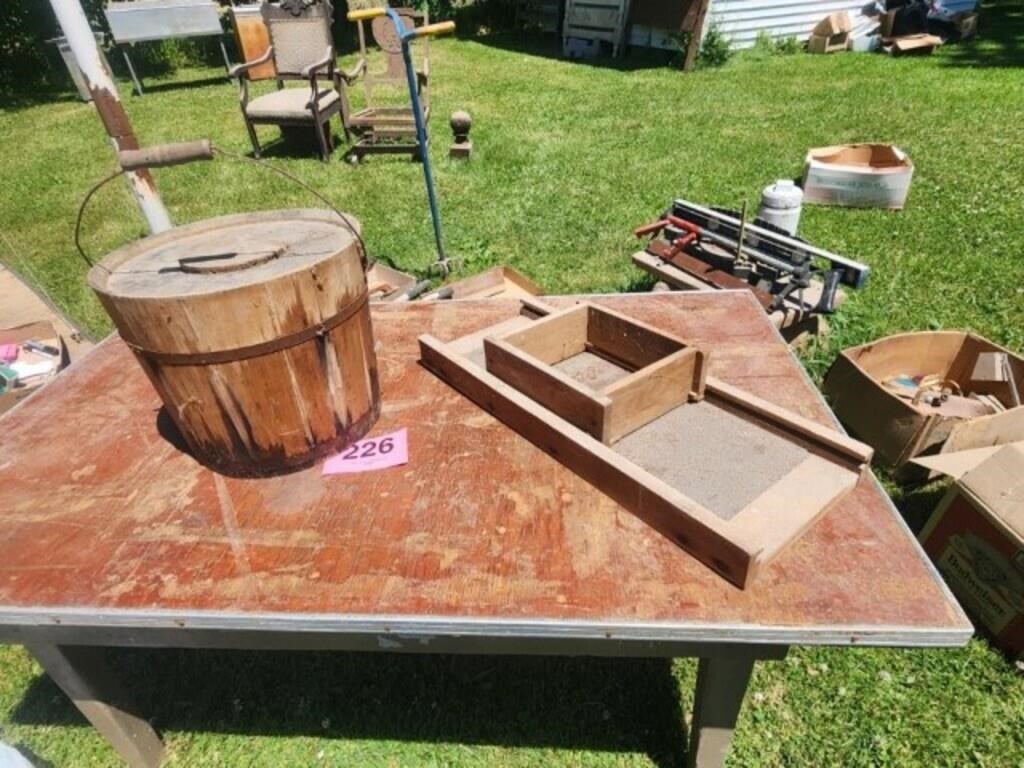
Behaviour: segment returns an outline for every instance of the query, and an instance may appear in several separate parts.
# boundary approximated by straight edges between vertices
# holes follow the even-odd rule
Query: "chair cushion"
[[[310,109],[311,94],[308,87],[294,87],[277,90],[252,100],[246,107],[246,113],[250,118],[270,120],[277,119],[287,120],[304,119],[312,120]],[[339,103],[340,97],[336,90],[325,88],[326,92],[319,100],[319,110],[324,113]]]

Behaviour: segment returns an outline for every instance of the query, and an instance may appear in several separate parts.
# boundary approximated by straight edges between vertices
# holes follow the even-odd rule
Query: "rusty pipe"
[[[138,150],[139,146],[111,73],[107,68],[96,44],[95,38],[79,0],[49,0],[59,24],[78,65],[97,111],[116,153]],[[152,234],[172,228],[171,219],[158,193],[152,176],[146,168],[137,168],[124,174]]]

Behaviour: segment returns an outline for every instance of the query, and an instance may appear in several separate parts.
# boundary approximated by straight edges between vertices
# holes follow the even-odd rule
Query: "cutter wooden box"
[[[704,397],[705,353],[675,337],[613,311],[585,303],[540,319],[523,329],[483,339],[487,370],[601,442],[609,445],[685,402]]]
[[[642,338],[652,344],[665,343],[664,355],[646,349],[642,354],[657,358],[653,366],[683,351],[663,340],[679,341],[617,314],[583,305],[580,311],[561,312],[537,301],[523,299],[520,314],[511,313],[502,322],[448,342],[426,334],[419,339],[422,363],[462,393],[728,580],[741,587],[749,586],[761,568],[801,535],[825,510],[855,487],[871,454],[870,448],[839,433],[704,374],[704,359],[688,353],[679,357],[693,361],[697,374],[673,380],[675,404],[608,445],[577,424],[582,423],[615,437],[595,415],[589,422],[578,414],[582,393],[552,374],[550,360],[569,365],[559,371],[594,392],[606,387],[600,382],[587,382],[587,370],[570,367],[589,351],[573,352],[600,335],[589,327],[613,317],[626,329],[644,328]],[[496,359],[511,349],[517,353],[514,364],[501,370],[507,381],[490,370]],[[618,379],[624,381],[644,369],[647,358],[635,358],[632,372],[619,366]],[[703,382],[703,399],[694,400],[700,390],[694,383]],[[578,399],[565,402],[561,397],[567,392]],[[618,360],[631,360],[619,347]]]

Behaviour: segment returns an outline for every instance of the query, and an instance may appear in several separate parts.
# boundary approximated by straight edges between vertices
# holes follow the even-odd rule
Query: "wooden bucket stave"
[[[153,236],[114,252],[90,273],[90,283],[154,386],[193,453],[206,464],[232,475],[264,475],[305,466],[363,436],[379,416],[380,398],[364,271],[358,244],[333,212],[298,210],[220,217]],[[179,242],[183,253],[242,245],[234,257],[216,253],[184,258],[198,273],[187,273],[180,258],[174,267]],[[320,239],[324,253],[311,249]]]

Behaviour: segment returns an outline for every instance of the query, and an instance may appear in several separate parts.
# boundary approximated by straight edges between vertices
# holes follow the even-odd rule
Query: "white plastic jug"
[[[759,218],[784,230],[791,235],[796,235],[802,208],[803,192],[792,180],[781,179],[763,189],[761,203],[758,213]]]

